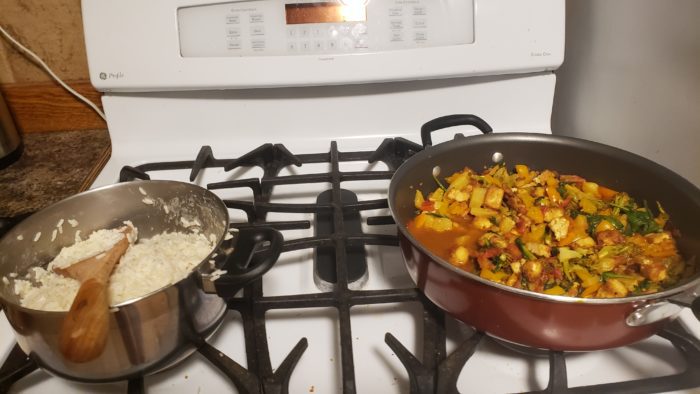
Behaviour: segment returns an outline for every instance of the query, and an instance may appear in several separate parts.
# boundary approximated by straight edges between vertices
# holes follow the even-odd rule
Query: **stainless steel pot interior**
[[[638,201],[646,201],[655,208],[657,200],[671,216],[673,226],[682,233],[678,243],[681,254],[695,264],[700,250],[700,190],[685,179],[660,165],[642,157],[617,148],[581,139],[541,134],[517,133],[496,133],[492,134],[458,138],[427,148],[408,159],[396,172],[392,178],[389,193],[389,206],[393,216],[403,234],[436,262],[447,267],[456,273],[489,285],[530,297],[559,302],[584,303],[624,303],[668,297],[697,287],[700,283],[700,272],[670,289],[651,295],[612,299],[585,299],[541,294],[497,284],[457,268],[432,253],[420,244],[407,229],[406,225],[415,215],[413,200],[416,188],[426,194],[436,188],[432,172],[434,167],[440,166],[442,176],[447,176],[466,167],[479,170],[494,164],[493,158],[501,158],[506,165],[525,164],[534,169],[552,169],[564,174],[575,174],[613,189],[627,192]]]

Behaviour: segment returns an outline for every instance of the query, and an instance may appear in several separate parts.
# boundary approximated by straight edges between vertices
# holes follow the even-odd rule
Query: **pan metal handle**
[[[684,307],[690,308],[697,319],[700,320],[700,298],[697,291],[690,290],[676,295],[665,300],[653,303],[647,304],[638,308],[627,317],[626,322],[629,326],[639,326],[653,323],[665,319],[674,317],[679,314]]]
[[[665,319],[672,318],[679,314],[682,309],[682,307],[667,301],[662,301],[641,306],[628,315],[626,322],[628,326],[635,327],[651,324]]]
[[[216,265],[227,273],[215,276],[211,273],[203,273],[199,275],[202,290],[208,293],[215,293],[224,298],[231,298],[242,288],[253,281],[259,278],[274,265],[282,251],[283,243],[283,236],[279,231],[269,227],[241,228],[232,240],[234,247],[227,250],[222,250]]]
[[[441,129],[455,126],[466,125],[474,126],[485,135],[493,132],[493,130],[489,124],[481,118],[475,115],[467,114],[454,114],[452,115],[442,116],[427,122],[421,128],[421,139],[424,147],[431,146],[432,142],[431,133]]]

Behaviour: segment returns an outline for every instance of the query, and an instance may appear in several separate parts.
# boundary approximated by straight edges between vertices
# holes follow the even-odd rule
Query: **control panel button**
[[[237,50],[241,49],[241,44],[240,40],[236,39],[230,39],[228,40],[227,41],[227,49],[230,50]]]
[[[403,8],[401,7],[392,7],[394,8],[389,8],[389,16],[392,17],[399,17],[403,15]]]
[[[226,29],[226,33],[228,37],[240,37],[240,28],[238,27],[229,27]]]
[[[328,41],[327,49],[331,51],[336,51],[338,48],[338,42],[336,40],[332,40]]]
[[[249,22],[252,23],[263,23],[264,21],[264,14],[260,13],[253,13],[249,14]]]
[[[236,14],[231,14],[233,15],[227,15],[225,20],[227,24],[238,24],[240,21],[240,16]]]
[[[427,40],[427,32],[425,31],[415,31],[414,34],[414,41],[419,42],[423,42]]]
[[[256,40],[251,40],[251,48],[254,50],[261,50],[265,49],[266,45],[265,40],[259,39],[254,39]]]
[[[393,29],[401,29],[404,27],[403,22],[403,20],[399,19],[392,19],[394,20],[390,20],[390,28]]]
[[[427,27],[427,23],[426,19],[422,18],[418,19],[414,19],[413,22],[413,27],[417,29],[422,29]]]
[[[304,41],[299,43],[299,49],[303,52],[307,52],[311,50],[312,45],[310,41]]]
[[[325,45],[323,41],[317,40],[313,42],[313,49],[316,51],[322,51],[325,49]]]
[[[287,28],[287,36],[288,38],[293,39],[297,37],[297,29],[292,27],[293,28]]]
[[[404,33],[401,31],[393,31],[391,32],[390,41],[393,42],[400,42],[404,41]]]
[[[261,36],[265,34],[265,31],[263,26],[251,26],[250,28],[250,32],[251,36]]]
[[[427,10],[425,6],[414,6],[413,9],[413,15],[416,16],[424,16],[427,14]]]
[[[297,43],[292,41],[287,43],[287,48],[288,52],[297,52],[298,49],[297,44]]]

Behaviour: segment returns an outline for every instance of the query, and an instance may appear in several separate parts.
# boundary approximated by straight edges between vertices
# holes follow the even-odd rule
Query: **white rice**
[[[109,286],[110,305],[115,305],[148,294],[185,278],[210,252],[213,246],[203,234],[188,234],[177,232],[159,234],[131,245],[116,267],[110,279]],[[32,268],[26,279],[14,279],[14,291],[20,298],[21,304],[27,308],[52,311],[68,311],[81,284],[76,280],[62,276],[50,271],[51,267],[69,265],[83,259],[79,256],[90,257],[103,252],[121,239],[115,237],[116,241],[110,244],[114,239],[109,233],[116,230],[99,230],[80,243],[63,249],[49,265],[49,270],[42,268]],[[83,243],[93,243],[84,247],[94,254],[80,251],[75,246]],[[69,263],[68,256],[72,258]]]
[[[110,295],[113,305],[144,295],[179,281],[189,275],[192,271],[211,251],[213,246],[204,235],[198,234],[176,232],[159,234],[133,245],[125,254],[116,268],[110,280]]]
[[[95,256],[111,248],[125,236],[119,229],[103,229],[92,232],[86,240],[78,242],[68,247],[64,247],[48,266],[49,271],[55,268],[64,268],[71,265],[76,262]],[[133,229],[130,234],[130,240],[133,241],[136,237],[137,232],[129,222],[124,223]]]

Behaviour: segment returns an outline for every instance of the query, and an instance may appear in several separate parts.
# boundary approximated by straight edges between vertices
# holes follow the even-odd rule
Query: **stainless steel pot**
[[[191,224],[196,218],[198,230],[215,241],[211,252],[189,276],[174,284],[115,306],[111,309],[107,344],[102,354],[94,360],[83,363],[73,363],[64,359],[59,350],[59,334],[66,312],[49,312],[22,308],[11,284],[0,283],[0,301],[15,332],[19,346],[43,368],[56,375],[79,381],[101,382],[125,379],[152,373],[166,368],[190,355],[199,343],[215,332],[227,311],[225,297],[231,297],[246,284],[262,275],[274,264],[281,250],[283,236],[277,231],[266,227],[231,233],[234,237],[228,240],[228,211],[223,202],[212,192],[192,184],[170,181],[136,181],[108,186],[82,193],[59,202],[31,216],[15,226],[0,241],[0,277],[16,272],[22,274],[32,267],[45,265],[64,247],[73,244],[78,231],[83,237],[98,229],[118,227],[128,219],[139,229],[139,239],[146,239],[166,231],[192,232]],[[229,272],[213,282],[209,279],[213,270],[210,260],[214,260],[216,267]],[[69,218],[78,222],[74,228],[69,222]],[[62,220],[61,232],[56,225]]]

